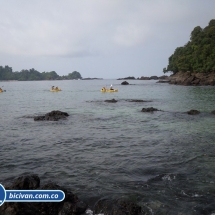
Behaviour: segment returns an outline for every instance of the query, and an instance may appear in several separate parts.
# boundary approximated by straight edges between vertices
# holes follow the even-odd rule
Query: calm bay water
[[[111,196],[117,198],[124,196],[131,199],[148,210],[150,214],[212,214],[215,210],[215,171],[215,137],[214,133],[215,123],[215,116],[210,113],[215,107],[215,88],[210,86],[200,87],[177,86],[166,84],[159,84],[154,81],[129,80],[130,86],[122,86],[120,80],[85,80],[81,81],[0,82],[6,92],[0,94],[0,145],[0,183],[4,184],[18,176],[32,173],[39,174],[42,183],[53,181],[70,188],[81,198],[93,205],[94,201],[100,198]],[[47,113],[53,110],[60,110],[70,113],[69,119],[56,122],[35,122],[31,117]],[[101,93],[100,89],[104,86],[110,87],[110,83],[120,91],[116,93]],[[141,112],[142,107],[153,107],[164,111],[149,113]],[[198,109],[202,114],[193,116],[183,113],[191,109]],[[56,93],[48,91],[52,85],[60,87],[63,91]],[[143,103],[129,102],[130,99],[140,99],[148,101]],[[103,100],[115,98],[118,103],[107,103]]]

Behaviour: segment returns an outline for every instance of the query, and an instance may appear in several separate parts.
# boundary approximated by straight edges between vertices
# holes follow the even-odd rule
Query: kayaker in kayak
[[[53,91],[55,89],[53,85],[52,88]]]
[[[58,90],[58,87],[56,87],[55,90]]]
[[[113,90],[112,84],[111,83],[110,90]]]

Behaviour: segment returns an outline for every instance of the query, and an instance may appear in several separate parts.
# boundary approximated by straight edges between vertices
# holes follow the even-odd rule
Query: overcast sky
[[[3,66],[7,65],[13,68],[13,71],[18,71],[34,68],[40,72],[47,71],[55,71],[60,75],[66,75],[71,72],[76,71],[80,72],[83,78],[91,77],[104,78],[120,78],[130,76],[138,77],[155,75],[159,76],[163,75],[162,69],[167,66],[169,57],[177,47],[185,45],[189,40],[191,31],[197,26],[206,27],[211,19],[215,19],[215,0],[128,0],[0,0],[0,65]]]

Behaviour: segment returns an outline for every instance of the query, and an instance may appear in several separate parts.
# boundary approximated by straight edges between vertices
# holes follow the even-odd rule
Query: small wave
[[[87,214],[85,215],[94,215],[92,210],[88,209],[87,209],[85,213]],[[97,215],[105,215],[100,213],[98,214],[94,214]]]

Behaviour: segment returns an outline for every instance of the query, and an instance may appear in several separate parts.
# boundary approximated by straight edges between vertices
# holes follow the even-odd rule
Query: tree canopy
[[[68,74],[68,79],[82,79],[81,74],[79,72],[75,71],[73,72]]]
[[[199,26],[195,27],[191,33],[190,37],[190,41],[189,41],[182,47],[177,47],[175,50],[174,54],[172,54],[169,58],[169,63],[167,67],[167,68],[162,69],[164,73],[169,72],[173,72],[173,75],[174,74],[180,71],[184,72],[188,71],[195,72],[215,72],[215,19],[212,19],[207,26],[203,29]]]
[[[13,72],[12,67],[9,67],[8,65],[4,66],[6,67],[0,66],[0,80],[15,80],[22,81],[41,80],[61,80],[78,79],[82,79],[81,75],[79,72],[75,71],[71,73],[70,73],[66,76],[60,76],[54,71],[49,72],[45,72],[45,71],[41,73],[33,68],[29,70],[24,70],[24,69],[19,72]]]

